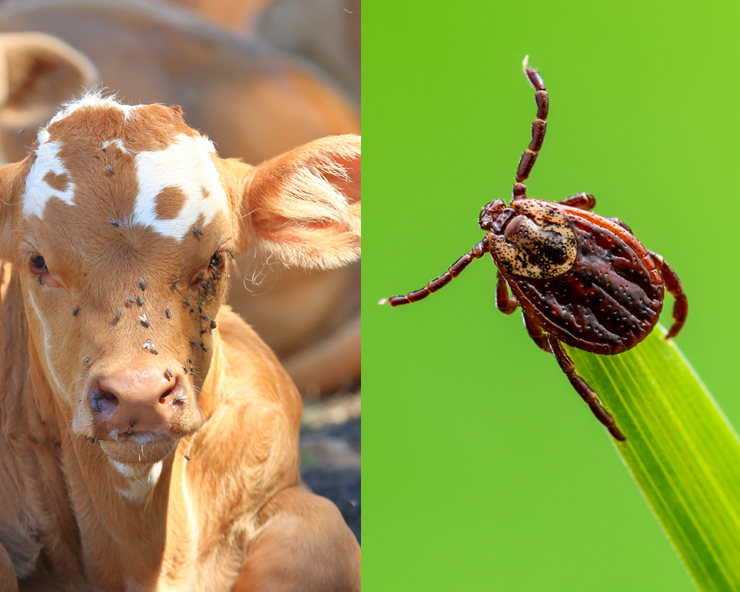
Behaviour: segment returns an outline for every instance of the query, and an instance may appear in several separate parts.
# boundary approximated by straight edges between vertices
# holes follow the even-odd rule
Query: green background
[[[647,247],[664,255],[680,275],[689,298],[690,316],[677,342],[731,421],[740,427],[738,380],[738,254],[740,207],[737,134],[739,103],[740,9],[736,3],[440,2],[372,0],[363,5],[364,248],[363,269],[363,583],[365,591],[426,590],[511,590],[682,591],[694,587],[613,447],[608,435],[571,388],[554,361],[528,340],[519,315],[501,316],[494,304],[495,268],[489,257],[474,262],[460,278],[424,302],[395,309],[377,306],[378,299],[422,287],[483,237],[476,223],[481,206],[497,197],[509,199],[518,159],[529,140],[535,109],[533,93],[520,68],[525,53],[541,72],[551,97],[547,139],[528,185],[528,195],[553,201],[584,190],[597,196],[597,213],[624,219]]]

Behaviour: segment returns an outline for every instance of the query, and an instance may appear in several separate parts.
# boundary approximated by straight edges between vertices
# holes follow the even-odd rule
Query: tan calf
[[[311,493],[300,484],[298,441],[302,404],[295,387],[268,348],[247,325],[222,304],[233,255],[254,247],[266,256],[294,265],[334,267],[359,257],[360,191],[351,173],[359,168],[360,138],[349,135],[318,140],[255,167],[216,156],[212,143],[184,123],[179,107],[129,106],[93,94],[65,107],[40,133],[33,153],[23,161],[0,168],[0,257],[9,262],[0,267],[0,590],[210,591],[223,590],[359,590],[359,546],[332,503]]]
[[[11,100],[3,103],[0,87],[0,148],[10,161],[23,159],[38,127],[56,112],[58,101],[70,99],[97,70],[99,80],[129,102],[181,104],[191,126],[207,132],[223,156],[240,158],[249,163],[259,163],[315,139],[329,135],[359,133],[359,112],[355,105],[334,88],[330,80],[306,62],[283,53],[254,38],[238,38],[179,7],[148,0],[27,0],[0,4],[0,33],[0,54],[5,51],[11,76]],[[235,310],[257,328],[263,338],[286,360],[322,341],[316,352],[347,351],[345,322],[359,332],[358,271],[347,268],[331,271],[286,271],[261,260],[255,269],[249,254],[238,261],[248,280],[256,270],[263,283],[244,289],[239,278],[229,297]],[[325,392],[345,378],[358,378],[342,360],[325,356],[311,367],[324,374],[333,368],[335,372],[323,378],[314,372],[306,374],[301,389],[314,384]],[[74,46],[74,50],[56,41],[57,52],[52,51],[53,39],[35,34],[26,37],[17,31],[35,31],[51,34]],[[301,297],[302,309],[280,307],[274,303]],[[359,339],[348,345],[359,352]],[[359,356],[350,365],[359,369]]]

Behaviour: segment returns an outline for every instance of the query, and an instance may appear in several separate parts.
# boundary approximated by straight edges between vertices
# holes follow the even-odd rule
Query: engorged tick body
[[[416,302],[445,286],[475,259],[489,252],[497,267],[496,305],[502,313],[511,314],[520,306],[528,334],[541,349],[554,355],[573,386],[595,415],[617,440],[626,440],[609,413],[601,406],[595,393],[575,371],[574,365],[561,343],[597,354],[618,354],[635,346],[649,334],[657,323],[663,306],[664,288],[675,297],[673,312],[674,323],[666,338],[671,338],[678,334],[687,316],[687,301],[678,276],[661,256],[648,250],[636,239],[627,225],[614,218],[605,218],[590,211],[595,205],[595,197],[582,193],[568,197],[557,203],[527,197],[523,182],[530,174],[544,140],[549,98],[539,72],[527,66],[525,57],[524,71],[536,91],[537,115],[532,127],[532,141],[520,159],[510,207],[499,198],[483,207],[479,221],[480,227],[488,233],[470,252],[464,255],[441,276],[417,291],[386,299],[393,306]]]

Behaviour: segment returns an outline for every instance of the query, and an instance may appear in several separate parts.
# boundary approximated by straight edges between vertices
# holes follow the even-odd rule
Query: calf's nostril
[[[159,401],[160,404],[164,404],[168,402],[173,398],[173,394],[174,388],[171,388],[166,391],[160,396]]]
[[[103,390],[93,390],[90,396],[90,405],[95,412],[104,412],[109,415],[117,407],[119,402],[117,397],[111,392]]]

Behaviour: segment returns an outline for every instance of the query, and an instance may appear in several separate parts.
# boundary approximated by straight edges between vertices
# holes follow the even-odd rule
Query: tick
[[[445,286],[475,260],[489,252],[497,268],[496,305],[503,314],[511,314],[520,306],[528,334],[540,349],[553,355],[574,388],[613,437],[622,442],[626,439],[613,418],[602,406],[596,394],[578,374],[562,344],[603,355],[618,354],[634,347],[652,331],[662,310],[665,290],[674,297],[673,324],[665,338],[674,338],[684,325],[688,310],[687,299],[677,274],[659,254],[648,250],[637,240],[628,226],[616,218],[606,218],[594,213],[595,197],[582,192],[557,202],[529,198],[523,183],[530,175],[544,140],[548,110],[548,94],[539,72],[529,67],[524,59],[524,72],[535,91],[537,113],[532,126],[532,140],[519,161],[510,205],[497,198],[483,207],[478,224],[487,234],[472,250],[461,257],[442,275],[419,290],[380,301],[395,306],[417,302]]]

